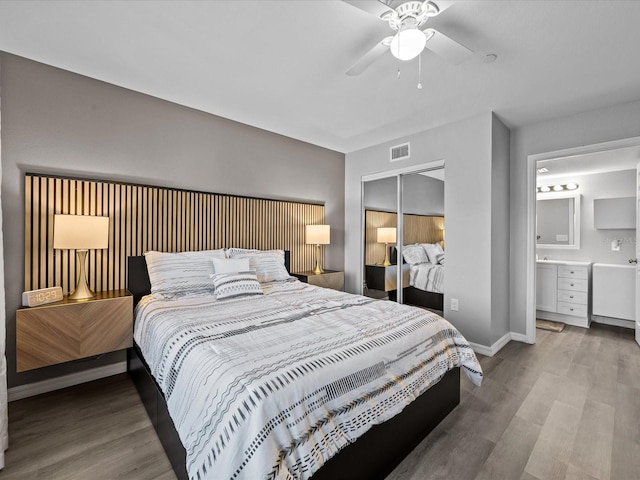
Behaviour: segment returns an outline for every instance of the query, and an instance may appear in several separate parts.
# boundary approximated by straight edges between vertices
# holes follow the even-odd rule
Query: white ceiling
[[[540,161],[537,162],[537,169],[544,167],[550,171],[537,174],[537,181],[543,183],[547,180],[563,177],[603,173],[624,170],[635,170],[640,163],[640,147],[627,147],[613,150],[558,158]]]
[[[640,42],[640,1],[459,1],[428,23],[476,52],[471,59],[455,67],[429,51],[422,54],[423,90],[417,90],[417,62],[403,63],[400,80],[396,79],[397,63],[389,53],[357,78],[343,74],[367,50],[391,32],[385,23],[342,1],[319,0],[313,1],[16,1],[0,0],[0,46],[2,50],[171,101],[342,152],[348,152],[492,110],[511,128],[605,106],[640,99],[640,62],[637,55]],[[481,63],[482,56],[496,53],[499,59],[491,64]]]

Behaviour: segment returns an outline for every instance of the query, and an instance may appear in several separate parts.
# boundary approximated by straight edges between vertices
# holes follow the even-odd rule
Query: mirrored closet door
[[[364,267],[363,272],[364,285],[363,292],[367,296],[421,306],[441,312],[443,303],[445,257],[444,252],[444,166],[435,168],[421,168],[414,172],[400,173],[363,182]]]

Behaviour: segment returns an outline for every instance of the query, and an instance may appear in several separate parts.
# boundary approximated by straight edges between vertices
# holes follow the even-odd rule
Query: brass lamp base
[[[76,250],[79,265],[77,283],[75,290],[67,297],[71,300],[86,300],[95,297],[95,293],[90,289],[87,282],[86,267],[86,262],[87,250]]]
[[[319,274],[324,273],[324,271],[321,265],[320,260],[320,244],[316,244],[316,262],[315,266],[313,270],[314,274]]]
[[[390,259],[389,261],[389,256],[388,251],[389,253],[388,247],[388,243],[385,242],[385,258],[382,264],[384,266],[390,266],[391,264]]]

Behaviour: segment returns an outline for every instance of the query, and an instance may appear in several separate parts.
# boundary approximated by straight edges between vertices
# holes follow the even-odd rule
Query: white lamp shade
[[[382,227],[377,229],[377,243],[396,243],[396,227]]]
[[[316,245],[323,244],[330,244],[330,225],[306,225],[306,229],[305,234],[306,244],[312,244]]]
[[[77,250],[100,249],[108,248],[109,241],[108,237],[109,229],[109,217],[105,216],[73,215],[54,215],[54,234],[53,249],[73,249]]]

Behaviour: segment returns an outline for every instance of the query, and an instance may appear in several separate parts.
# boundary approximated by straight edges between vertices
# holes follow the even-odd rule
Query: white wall
[[[407,175],[403,177],[403,213],[421,215],[444,215],[444,181],[418,174],[414,175]],[[366,209],[396,212],[397,208],[397,180],[395,176],[367,182],[364,190],[364,204]]]
[[[360,250],[362,240],[361,179],[365,176],[444,159],[446,172],[445,207],[447,255],[444,315],[472,342],[489,347],[495,335],[503,336],[507,332],[508,293],[500,292],[492,295],[492,268],[503,272],[504,280],[508,285],[508,206],[495,207],[492,189],[500,189],[506,197],[508,190],[508,163],[505,157],[498,160],[495,171],[492,157],[494,143],[504,141],[503,151],[508,153],[508,131],[490,112],[466,120],[442,126],[348,154],[345,167],[345,261],[346,287],[348,291],[359,292],[362,281]],[[389,147],[404,141],[411,141],[412,159],[389,163]],[[492,216],[503,231],[503,237],[507,239],[504,248],[492,250]],[[450,311],[449,298],[459,298],[459,312]],[[499,124],[503,130],[495,139],[491,132]],[[492,321],[498,326],[492,332]]]
[[[568,117],[560,118],[513,130],[511,134],[510,201],[510,276],[511,280],[510,305],[511,331],[517,333],[524,334],[526,313],[525,308],[527,289],[526,279],[527,255],[527,157],[530,155],[630,138],[640,136],[640,101],[595,110]]]
[[[581,234],[580,249],[559,249],[537,248],[537,252],[540,258],[544,257],[557,260],[570,260],[617,264],[628,264],[628,260],[635,257],[635,249],[636,237],[635,230],[595,230],[594,225],[594,199],[605,198],[634,197],[636,186],[636,170],[625,170],[613,172],[553,178],[551,182],[540,182],[564,184],[570,182],[576,182],[580,187],[575,191],[581,195]],[[620,251],[611,251],[611,242],[614,238],[622,241]]]

